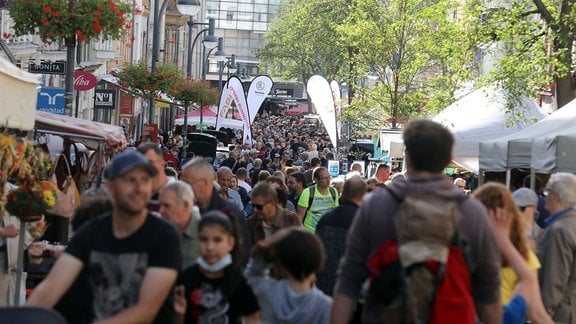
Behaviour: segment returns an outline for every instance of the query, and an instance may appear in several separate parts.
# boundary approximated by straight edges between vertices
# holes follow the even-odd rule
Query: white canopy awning
[[[453,160],[459,164],[476,173],[479,169],[479,143],[495,140],[517,132],[545,117],[547,114],[543,111],[530,99],[525,99],[511,111],[506,111],[504,91],[484,87],[474,91],[463,97],[437,115],[433,120],[442,124],[448,128],[454,136],[455,144],[453,151]],[[518,119],[519,114],[523,118]],[[515,117],[517,120],[511,122]]]
[[[514,134],[492,141],[480,144],[480,169],[487,171],[503,171],[515,168],[533,168],[536,172],[551,173],[560,171],[573,172],[576,168],[576,137],[576,99],[537,123]]]

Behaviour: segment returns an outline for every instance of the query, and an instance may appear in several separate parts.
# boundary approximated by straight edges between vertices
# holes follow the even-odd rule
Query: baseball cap
[[[104,176],[107,180],[113,180],[125,174],[134,168],[138,167],[142,168],[149,173],[150,176],[156,176],[157,172],[156,168],[150,163],[144,155],[139,152],[135,150],[128,150],[130,151],[125,151],[114,156],[110,163],[106,167],[105,171]]]
[[[538,197],[535,192],[531,189],[527,188],[520,188],[513,192],[513,197],[516,204],[518,206],[522,207],[534,205],[538,205]]]
[[[281,157],[279,153],[275,153],[274,158],[280,158]]]

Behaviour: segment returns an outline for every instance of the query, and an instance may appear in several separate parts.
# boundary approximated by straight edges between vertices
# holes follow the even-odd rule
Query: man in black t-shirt
[[[178,231],[166,221],[150,214],[146,206],[152,194],[153,178],[158,172],[140,152],[128,151],[115,156],[105,170],[106,186],[113,203],[113,213],[104,214],[84,226],[75,234],[65,252],[58,260],[45,280],[37,286],[28,301],[29,304],[51,307],[62,297],[81,271],[85,271],[90,284],[94,321],[109,319],[119,322],[141,322],[172,323],[176,321],[171,291],[180,268],[181,260]]]

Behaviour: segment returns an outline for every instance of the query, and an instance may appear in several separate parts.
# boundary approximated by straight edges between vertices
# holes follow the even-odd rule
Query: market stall
[[[65,154],[72,169],[74,177],[81,192],[89,188],[99,185],[99,177],[107,160],[116,152],[124,150],[128,144],[122,127],[77,118],[38,111],[36,115],[35,130],[35,138],[37,143],[53,147],[50,142],[55,140],[62,143],[60,152],[49,151],[54,158],[59,154]]]
[[[24,290],[23,255],[24,247],[32,240],[28,230],[34,227],[31,220],[22,215],[7,212],[21,206],[33,206],[32,202],[38,202],[40,199],[31,199],[24,204],[13,193],[25,184],[27,185],[37,180],[37,171],[42,169],[42,155],[37,155],[31,148],[32,144],[21,136],[34,128],[34,115],[36,108],[37,90],[40,80],[40,76],[23,71],[8,61],[0,57],[0,126],[2,130],[0,144],[0,205],[0,218],[5,226],[19,227],[19,234],[15,237],[5,237],[3,247],[6,250],[3,273],[0,277],[0,302],[4,305],[21,305],[24,301]],[[27,198],[33,196],[21,189],[18,196]],[[44,189],[39,185],[32,187],[39,191]],[[30,167],[32,162],[34,168]]]
[[[479,143],[496,140],[522,130],[547,116],[532,100],[525,98],[512,111],[507,111],[505,106],[506,98],[504,90],[499,90],[483,87],[466,95],[439,113],[433,120],[446,126],[453,134],[455,141],[453,152],[453,160],[477,174],[479,169]]]
[[[76,142],[82,143],[88,147],[95,150],[102,141],[114,150],[121,151],[127,146],[127,140],[122,127],[97,122],[39,111],[36,111],[35,126],[36,131],[40,131],[46,133],[50,133],[63,136],[72,139]]]
[[[576,152],[573,151],[576,144],[576,99],[569,103],[537,123],[514,134],[497,140],[480,144],[480,168],[485,171],[503,172],[515,168],[531,168],[535,172],[549,174],[556,172],[576,172]]]

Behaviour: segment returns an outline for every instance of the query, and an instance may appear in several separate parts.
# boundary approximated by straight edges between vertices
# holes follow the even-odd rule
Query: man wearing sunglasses
[[[250,194],[252,204],[254,213],[247,221],[250,232],[251,241],[254,245],[259,241],[269,237],[274,233],[283,228],[293,226],[299,226],[300,222],[298,216],[293,212],[284,209],[280,207],[276,191],[268,182],[259,182],[253,189]]]

